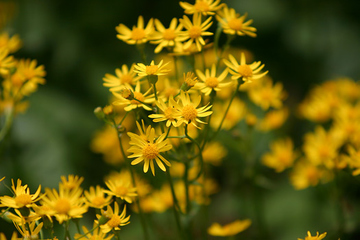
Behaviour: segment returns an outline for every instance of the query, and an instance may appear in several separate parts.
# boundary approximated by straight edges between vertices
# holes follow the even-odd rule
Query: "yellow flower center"
[[[229,27],[234,30],[238,31],[242,30],[243,24],[243,23],[240,19],[236,18],[232,18],[234,19],[230,19],[228,22]]]
[[[271,89],[263,89],[262,93],[261,95],[263,100],[265,100],[269,101],[273,99],[273,95]]]
[[[188,30],[190,38],[195,39],[200,37],[201,35],[201,33],[202,31],[200,26],[193,26]]]
[[[123,186],[117,186],[114,192],[115,192],[116,195],[121,196],[126,196],[128,192],[128,188]]]
[[[112,215],[111,219],[107,222],[107,225],[112,228],[114,228],[120,225],[121,224],[121,220],[119,216],[117,215]]]
[[[182,114],[183,118],[189,122],[193,120],[197,117],[197,111],[193,105],[187,105],[183,107]]]
[[[165,109],[164,114],[166,118],[166,119],[170,120],[174,120],[173,113],[173,107],[169,107]]]
[[[140,40],[146,37],[144,36],[146,35],[144,29],[135,27],[133,27],[133,29],[131,33],[131,38],[134,40]]]
[[[58,199],[55,205],[55,207],[54,207],[56,212],[60,214],[66,214],[70,211],[71,207],[71,205],[68,199],[67,199],[62,198]]]
[[[20,87],[23,84],[24,80],[23,82],[23,77],[18,73],[16,73],[12,75],[11,80],[12,80],[12,84],[16,87]]]
[[[215,77],[210,77],[208,78],[207,78],[205,82],[208,87],[213,88],[217,87],[219,82],[217,78]]]
[[[126,83],[131,84],[131,83],[133,79],[133,77],[131,75],[127,74],[126,74],[122,76],[121,79],[121,83]]]
[[[96,206],[100,206],[104,204],[105,202],[105,201],[104,197],[97,196],[93,198],[91,202],[92,202],[92,204]]]
[[[174,40],[176,37],[175,30],[171,29],[166,29],[163,33],[163,38],[166,40]]]
[[[141,102],[142,102],[144,102],[145,98],[142,93],[136,92],[134,92],[134,98],[138,99],[136,100],[132,100],[131,99],[131,104],[142,104]],[[136,101],[138,100],[142,101],[140,102],[139,101]]]
[[[238,73],[243,77],[252,77],[253,73],[251,68],[249,67],[251,66],[244,64],[246,65],[240,65],[238,68]]]
[[[155,75],[157,73],[158,69],[159,69],[157,65],[148,65],[150,66],[146,66],[146,74],[149,75]]]
[[[31,196],[28,194],[21,194],[15,197],[15,201],[17,205],[24,206],[31,203],[32,201]]]
[[[155,159],[158,155],[159,153],[156,145],[155,144],[151,144],[149,143],[143,148],[142,153],[144,158],[150,160]]]
[[[199,12],[205,12],[210,10],[208,3],[207,3],[204,1],[198,1],[194,6],[195,9]]]

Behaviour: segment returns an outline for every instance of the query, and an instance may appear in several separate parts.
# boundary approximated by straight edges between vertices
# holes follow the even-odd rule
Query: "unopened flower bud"
[[[194,73],[190,72],[188,72],[185,76],[185,72],[183,76],[184,76],[184,82],[181,87],[181,90],[186,91],[187,91],[197,83],[197,78]]]
[[[113,106],[112,105],[108,105],[106,106],[102,109],[104,114],[107,115],[109,115],[113,113]]]
[[[103,120],[105,116],[103,111],[101,107],[98,107],[94,109],[94,113],[97,118],[101,120]]]

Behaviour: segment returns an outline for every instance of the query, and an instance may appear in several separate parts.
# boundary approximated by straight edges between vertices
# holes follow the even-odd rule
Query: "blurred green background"
[[[134,46],[130,46],[117,39],[115,28],[120,22],[129,27],[135,25],[139,15],[143,15],[146,22],[152,17],[160,19],[166,27],[173,17],[182,18],[183,12],[177,1],[167,0],[97,1],[93,0],[83,1],[25,1],[17,1],[18,10],[6,30],[11,34],[19,34],[23,42],[23,48],[15,54],[16,57],[36,59],[45,66],[47,83],[30,97],[30,107],[25,114],[19,115],[15,121],[10,141],[0,159],[0,176],[6,176],[7,183],[12,178],[20,178],[33,189],[40,183],[45,187],[57,187],[61,175],[76,174],[85,177],[84,188],[101,183],[103,178],[112,168],[103,162],[101,156],[90,151],[89,145],[94,132],[104,125],[93,114],[94,107],[106,105],[110,96],[108,89],[102,86],[102,77],[107,73],[114,74],[114,70],[122,65],[140,61],[140,56]],[[248,49],[254,53],[255,59],[264,62],[271,78],[283,83],[288,94],[287,104],[291,108],[296,106],[311,87],[321,82],[341,76],[346,76],[357,80],[360,75],[360,1],[356,0],[234,0],[224,1],[241,14],[248,12],[250,18],[254,20],[253,26],[258,29],[258,37],[254,39],[249,37],[236,38],[234,45]],[[286,240],[305,236],[307,230],[324,232],[335,222],[331,203],[323,203],[322,195],[314,188],[296,192],[288,182],[285,175],[277,175],[270,172],[273,176],[277,185],[273,191],[266,192],[264,215],[273,239]],[[292,117],[286,129],[286,135],[291,135],[299,147],[304,131],[304,121]],[[240,194],[230,205],[238,209],[246,208],[246,196],[242,202],[236,202],[243,197],[241,192],[225,192],[220,196],[216,196],[215,203],[220,205],[225,198],[229,201],[233,195]],[[225,214],[230,212],[226,205],[218,208]],[[223,184],[230,179],[219,177]],[[0,229],[7,225],[0,223]],[[0,186],[1,193],[4,187]]]

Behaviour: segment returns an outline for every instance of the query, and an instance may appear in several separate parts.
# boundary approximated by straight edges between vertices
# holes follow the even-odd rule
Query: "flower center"
[[[150,160],[154,159],[157,157],[159,153],[157,148],[155,144],[151,144],[149,143],[143,148],[142,153],[144,158]]]
[[[169,120],[174,120],[173,113],[173,107],[169,107],[165,109],[164,113],[165,117]]]
[[[136,100],[132,100],[131,99],[131,104],[142,104],[141,102],[142,102],[144,102],[145,98],[142,93],[136,92],[134,92],[134,98],[138,99]],[[136,101],[138,100],[142,101],[140,102],[139,101]]]
[[[263,89],[262,94],[262,99],[265,100],[269,101],[273,99],[273,97],[271,89]]]
[[[241,21],[241,20],[237,18],[232,18],[234,19],[230,19],[228,22],[229,27],[234,30],[238,31],[242,30],[243,25],[243,21]]]
[[[146,66],[146,74],[149,75],[155,75],[158,70],[159,69],[157,65],[148,65],[150,66]]]
[[[166,29],[163,33],[163,38],[166,40],[174,40],[176,37],[175,30],[171,29]]]
[[[105,203],[105,201],[104,197],[97,196],[93,198],[91,202],[92,202],[92,204],[96,206],[100,206]]]
[[[116,195],[122,196],[126,196],[128,192],[128,188],[123,186],[117,186],[115,190]]]
[[[18,73],[16,73],[12,75],[11,80],[12,80],[12,84],[16,87],[20,87],[22,85],[24,81],[22,80],[24,80],[22,76]]]
[[[207,78],[205,82],[208,87],[213,88],[217,87],[219,82],[218,83],[218,79],[215,77],[211,77]]]
[[[201,27],[199,26],[193,26],[188,30],[190,38],[195,39],[201,36]]]
[[[240,65],[238,68],[238,73],[243,77],[252,77],[253,73],[251,68],[249,67],[251,66],[244,64],[246,65]]]
[[[115,215],[112,215],[111,219],[107,222],[107,225],[112,228],[114,228],[120,225],[121,224],[121,220],[119,216]]]
[[[208,3],[207,3],[204,1],[198,1],[194,6],[197,11],[200,12],[205,12],[210,10]]]
[[[57,213],[62,214],[66,214],[70,211],[71,207],[70,203],[68,199],[61,198],[59,199],[58,199],[55,205],[55,209]]]
[[[133,29],[131,33],[131,38],[135,40],[141,40],[141,39],[145,38],[145,33],[144,29],[141,28],[133,27]]]
[[[197,111],[194,106],[190,105],[186,105],[185,107],[184,105],[182,112],[182,116],[183,116],[185,120],[189,121],[187,122],[194,120],[197,116]]]
[[[121,81],[120,85],[122,83],[126,83],[130,84],[132,82],[133,78],[131,75],[127,74],[125,76],[124,74],[121,78]]]
[[[15,197],[15,201],[18,205],[23,206],[24,206],[31,203],[32,201],[31,196],[28,194],[21,194]]]

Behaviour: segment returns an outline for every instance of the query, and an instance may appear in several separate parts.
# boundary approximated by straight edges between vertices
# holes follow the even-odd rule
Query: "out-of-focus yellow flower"
[[[92,230],[88,230],[85,226],[82,226],[82,229],[84,234],[76,233],[74,237],[77,240],[87,240],[85,239],[94,240],[110,240],[112,239],[114,235],[112,234],[111,234],[107,236],[105,235],[107,234],[102,231],[100,231],[100,229],[96,223],[93,224],[93,228]]]
[[[7,48],[3,47],[4,48],[0,48],[0,73],[2,76],[6,76],[10,73],[10,69],[16,66],[16,62],[13,56],[9,56],[9,51]]]
[[[243,101],[236,97],[233,101],[225,118],[222,127],[222,129],[229,130],[232,128],[240,121],[245,117],[247,110],[246,105]],[[216,129],[219,125],[222,119],[225,112],[225,108],[224,108],[228,103],[225,104],[215,103],[213,109],[213,115],[211,121],[211,126]]]
[[[221,0],[196,0],[194,5],[189,4],[191,3],[183,2],[179,2],[180,6],[184,9],[185,14],[195,14],[200,13],[205,16],[210,15],[214,15],[216,11],[217,11],[223,7],[225,5],[220,3]]]
[[[227,151],[225,147],[219,142],[211,142],[207,144],[202,153],[204,162],[209,163],[215,166],[217,166],[221,165],[222,162],[224,157],[227,155]]]
[[[218,223],[214,223],[209,227],[207,231],[209,235],[216,236],[225,237],[229,236],[233,236],[245,230],[250,227],[251,223],[251,221],[250,219],[246,219],[244,220],[237,220],[231,223],[224,225],[223,226]]]
[[[120,24],[116,27],[116,31],[120,34],[117,34],[117,38],[129,44],[141,44],[145,43],[149,40],[151,39],[151,35],[153,34],[155,30],[153,24],[153,19],[150,19],[146,27],[144,29],[144,20],[142,16],[139,16],[137,26],[133,26],[132,30],[131,30],[123,24]]]
[[[134,71],[134,63],[131,67],[129,71],[127,64],[123,64],[120,71],[119,67],[115,69],[115,72],[116,76],[107,73],[103,79],[104,83],[103,82],[103,86],[111,88],[108,90],[113,91],[118,91],[123,89],[124,88],[130,88],[135,85],[137,81],[141,79],[141,77],[140,76],[136,76],[136,74]]]
[[[268,71],[262,72],[264,73],[259,73],[263,68],[265,65],[258,61],[248,65],[246,62],[245,54],[242,51],[240,59],[240,65],[237,61],[233,55],[229,54],[229,60],[225,59],[223,60],[227,67],[229,67],[229,70],[232,75],[232,79],[236,80],[240,78],[245,82],[251,82],[254,80],[264,77],[268,72]]]
[[[183,48],[188,49],[191,45],[191,44],[195,42],[197,50],[200,51],[202,50],[202,46],[205,46],[205,42],[203,38],[203,36],[210,36],[214,34],[212,32],[208,32],[205,30],[209,29],[212,24],[211,19],[213,18],[211,17],[207,18],[204,22],[202,22],[201,15],[202,14],[196,13],[193,15],[192,22],[185,14],[181,20],[180,21],[183,25],[186,30],[182,32],[182,36],[185,37],[184,41],[188,39],[188,41],[184,44]]]
[[[259,130],[264,131],[272,131],[270,130],[276,129],[282,126],[286,120],[288,116],[289,112],[287,108],[282,108],[278,110],[273,110],[266,113],[264,118],[263,118],[259,124]]]
[[[251,37],[255,37],[257,36],[255,32],[258,30],[254,27],[250,26],[249,25],[253,23],[252,19],[245,22],[246,16],[247,18],[247,13],[241,16],[239,13],[236,13],[235,9],[225,6],[221,11],[218,11],[218,15],[216,15],[216,19],[220,22],[222,29],[223,27],[223,32],[227,34],[243,36],[247,35]]]
[[[109,189],[110,190],[104,190],[104,193],[107,193],[108,195],[115,196],[129,203],[132,203],[133,199],[137,196],[136,190],[137,189],[133,187],[131,182],[130,179],[124,178],[126,179],[110,180],[106,181],[105,183]]]
[[[38,235],[43,225],[42,221],[41,223],[37,225],[35,221],[27,225],[23,224],[19,224],[15,223],[14,224],[19,233],[23,236],[23,239],[39,239]]]
[[[305,239],[298,238],[298,240],[320,240],[324,239],[327,234],[326,232],[323,233],[319,235],[319,232],[317,232],[316,236],[312,236],[309,230],[307,233],[307,237],[306,235]]]
[[[346,157],[346,159],[349,165],[349,167],[355,169],[352,173],[353,176],[356,176],[360,174],[360,151],[359,149],[355,149],[353,146],[349,145],[347,147],[347,151],[349,155],[349,156]]]
[[[104,217],[109,220],[104,224],[100,225],[101,230],[103,233],[107,233],[111,231],[112,230],[120,230],[120,227],[127,225],[130,223],[129,218],[130,220],[130,215],[126,217],[126,205],[124,205],[124,209],[119,216],[119,206],[116,201],[115,203],[114,201],[114,210],[108,205],[106,211],[102,210],[102,215],[97,215],[99,222],[101,217]]]
[[[80,177],[76,175],[75,176],[70,174],[67,178],[65,176],[61,176],[61,183],[59,185],[61,188],[72,191],[72,190],[76,190],[81,187],[80,186],[84,179],[83,177]]]
[[[197,69],[195,69],[200,81],[202,82],[198,82],[195,87],[201,90],[205,95],[209,95],[213,91],[219,91],[223,88],[232,84],[232,82],[223,82],[223,80],[227,77],[228,73],[228,71],[226,68],[218,77],[216,74],[216,66],[214,63],[211,68],[211,69],[212,70],[208,69],[205,70],[205,74],[201,71]]]
[[[20,49],[22,43],[20,39],[19,35],[15,35],[10,38],[8,33],[6,32],[4,32],[0,34],[0,49],[4,48],[8,49],[9,53],[13,53]]]
[[[295,153],[293,148],[294,148],[292,140],[289,138],[285,138],[287,139],[282,139],[275,141],[270,144],[270,152],[267,153],[262,156],[262,163],[267,166],[276,170],[276,172],[281,172],[285,169],[290,167],[294,164],[293,163],[297,157],[297,154]]]
[[[95,189],[92,185],[89,190],[89,191],[84,190],[84,196],[86,197],[87,201],[87,205],[91,207],[101,209],[110,204],[112,196],[110,195],[106,197],[104,195],[105,193],[103,188],[98,185],[97,185]]]

